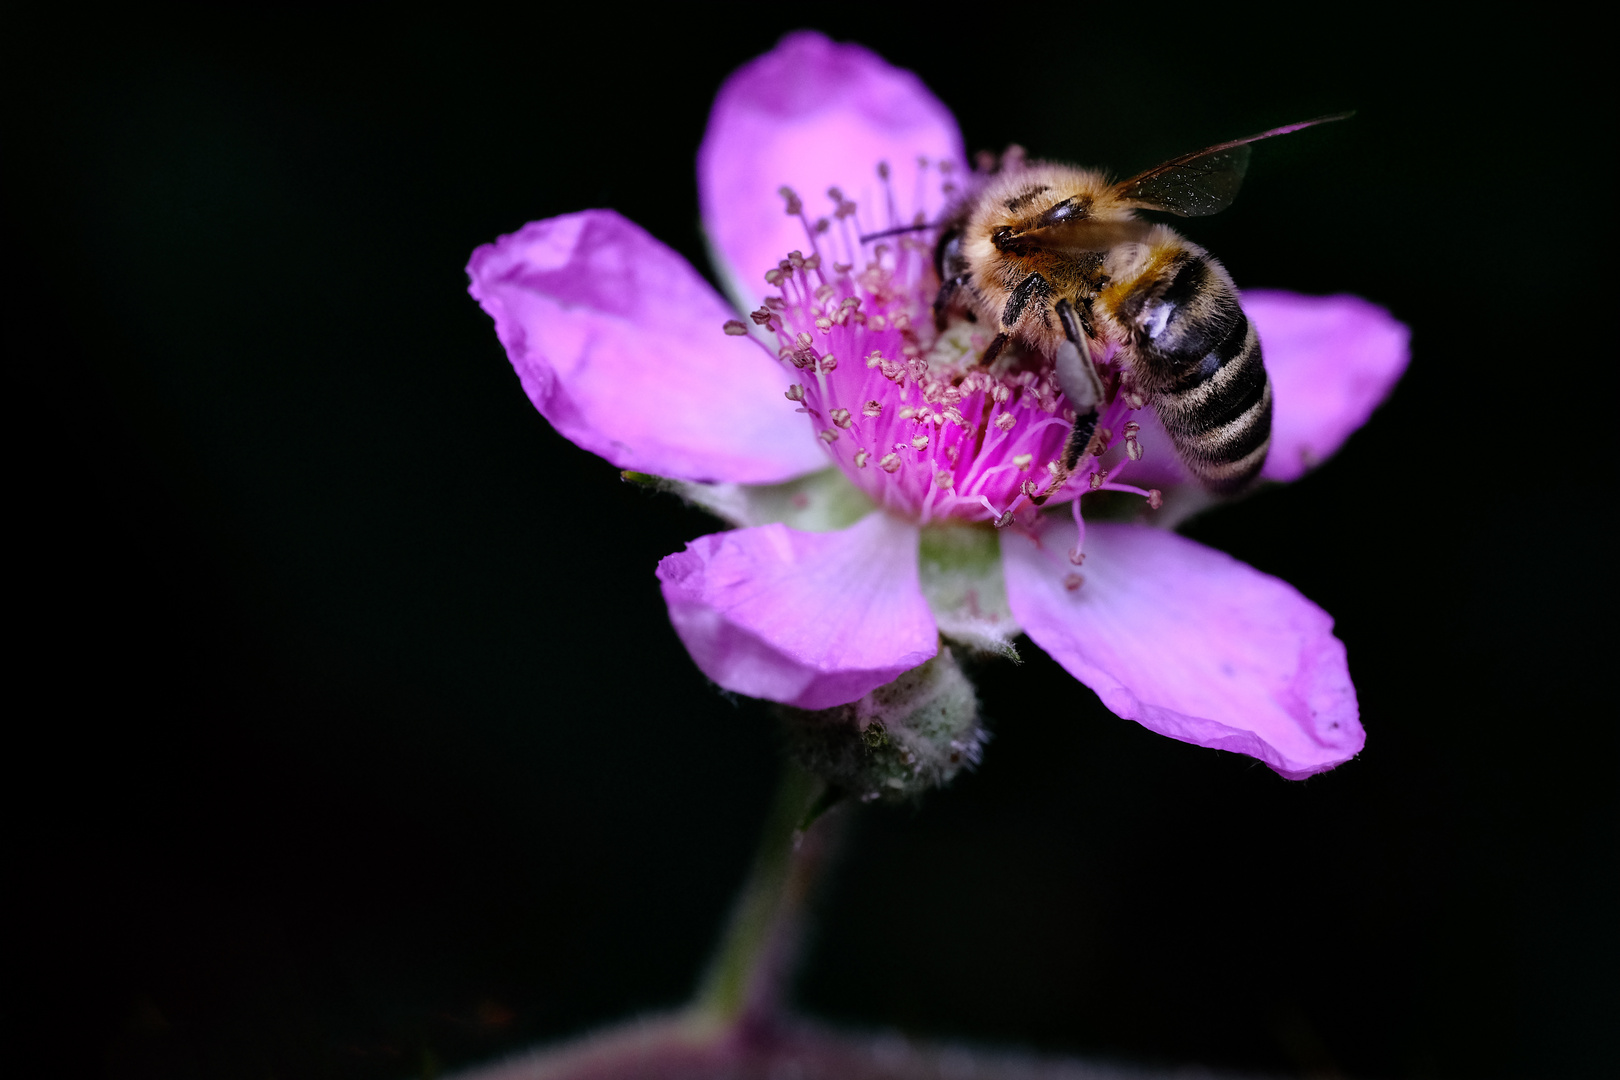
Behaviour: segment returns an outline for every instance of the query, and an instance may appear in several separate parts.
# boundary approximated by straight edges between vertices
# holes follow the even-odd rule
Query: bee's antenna
[[[936,228],[939,223],[919,223],[905,226],[901,226],[869,234],[864,234],[859,237],[859,241],[864,244],[870,241],[914,231],[921,231]]]

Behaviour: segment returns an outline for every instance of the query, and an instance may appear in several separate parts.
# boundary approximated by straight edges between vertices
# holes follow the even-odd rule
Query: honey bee
[[[942,331],[950,314],[961,310],[998,328],[980,362],[988,367],[1011,341],[1054,359],[1056,379],[1078,415],[1062,458],[1071,471],[1083,455],[1103,449],[1094,444],[1100,407],[1109,393],[1093,359],[1108,345],[1116,346],[1133,393],[1154,406],[1180,458],[1203,487],[1217,493],[1233,493],[1248,484],[1263,467],[1270,441],[1272,394],[1256,332],[1243,311],[1231,276],[1215,258],[1168,227],[1138,219],[1137,210],[1156,210],[1190,218],[1213,214],[1231,205],[1247,167],[1251,142],[1350,116],[1347,112],[1281,127],[1175,158],[1121,182],[1111,183],[1098,171],[1058,164],[1028,163],[1015,151],[944,219],[935,257],[941,284],[934,313]]]

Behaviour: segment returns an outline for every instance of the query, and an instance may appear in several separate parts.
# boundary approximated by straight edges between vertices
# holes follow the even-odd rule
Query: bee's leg
[[[1099,420],[1098,406],[1103,401],[1104,391],[1091,356],[1088,337],[1068,299],[1060,299],[1054,307],[1065,331],[1065,339],[1056,350],[1056,376],[1060,387],[1077,413],[1076,421],[1066,441],[1062,460],[1065,470],[1072,470],[1088,450]]]
[[[957,293],[966,283],[969,275],[965,273],[949,279],[943,283],[934,300],[933,309],[936,331],[943,333],[946,326],[946,314]]]
[[[1027,276],[1012,290],[1001,316],[1001,329],[1003,333],[1011,333],[1022,317],[1025,309],[1032,301],[1045,299],[1050,296],[1052,290],[1049,284],[1041,274],[1037,272]]]
[[[1009,334],[1004,332],[998,334],[990,343],[980,360],[980,365],[987,368],[992,364],[1009,341]]]

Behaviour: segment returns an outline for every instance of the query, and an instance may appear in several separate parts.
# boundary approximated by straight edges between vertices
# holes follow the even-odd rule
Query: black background
[[[7,1060],[42,1059],[46,1075],[130,1077],[422,1077],[684,998],[741,879],[775,774],[778,748],[763,708],[716,695],[670,632],[651,569],[711,521],[621,483],[612,467],[559,438],[527,403],[462,273],[471,248],[536,217],[611,205],[704,267],[691,162],[719,81],[801,21],[754,8],[652,26],[605,10],[569,21],[276,16],[13,23],[4,57],[14,639],[9,842],[20,1006]],[[1612,487],[1612,311],[1595,105],[1567,42],[1525,24],[1441,35],[1371,18],[1293,33],[1206,7],[1109,30],[1068,9],[956,24],[837,10],[802,17],[917,71],[960,118],[970,150],[1022,142],[1033,154],[1133,170],[1198,145],[1346,107],[1357,119],[1263,145],[1236,207],[1187,229],[1247,285],[1364,294],[1413,326],[1413,366],[1389,403],[1316,475],[1197,520],[1188,532],[1292,583],[1336,615],[1359,691],[1369,748],[1335,773],[1289,784],[1247,759],[1174,743],[1113,717],[1039,652],[977,672],[996,737],[982,770],[916,808],[865,809],[826,893],[799,1000],[814,1014],[853,1025],[1145,1062],[1356,1076],[1596,1076],[1613,1067],[1615,746],[1607,588],[1596,526]]]

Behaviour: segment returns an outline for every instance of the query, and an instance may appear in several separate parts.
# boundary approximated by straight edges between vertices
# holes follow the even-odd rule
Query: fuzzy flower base
[[[973,181],[951,113],[915,78],[861,48],[799,33],[733,75],[719,92],[698,161],[703,220],[730,304],[666,246],[609,209],[535,222],[473,253],[470,290],[489,314],[530,399],[564,436],[631,473],[655,479],[733,525],[666,557],[656,570],[674,629],[701,670],[723,688],[808,711],[852,703],[937,656],[943,638],[970,649],[1014,655],[1024,634],[1120,715],[1175,739],[1254,756],[1284,777],[1300,779],[1350,760],[1366,742],[1344,651],[1327,614],[1287,583],[1167,531],[1211,498],[1191,482],[1121,356],[1096,357],[1107,393],[1090,454],[1066,468],[1061,450],[1076,415],[1055,379],[1053,358],[1012,349],[984,368],[984,329],[962,320],[938,329],[931,309],[939,287],[928,228]],[[1291,482],[1334,453],[1386,395],[1407,364],[1407,328],[1365,300],[1252,290],[1242,295],[1273,385],[1272,449],[1262,479]],[[1120,520],[1118,499],[1136,508]]]

